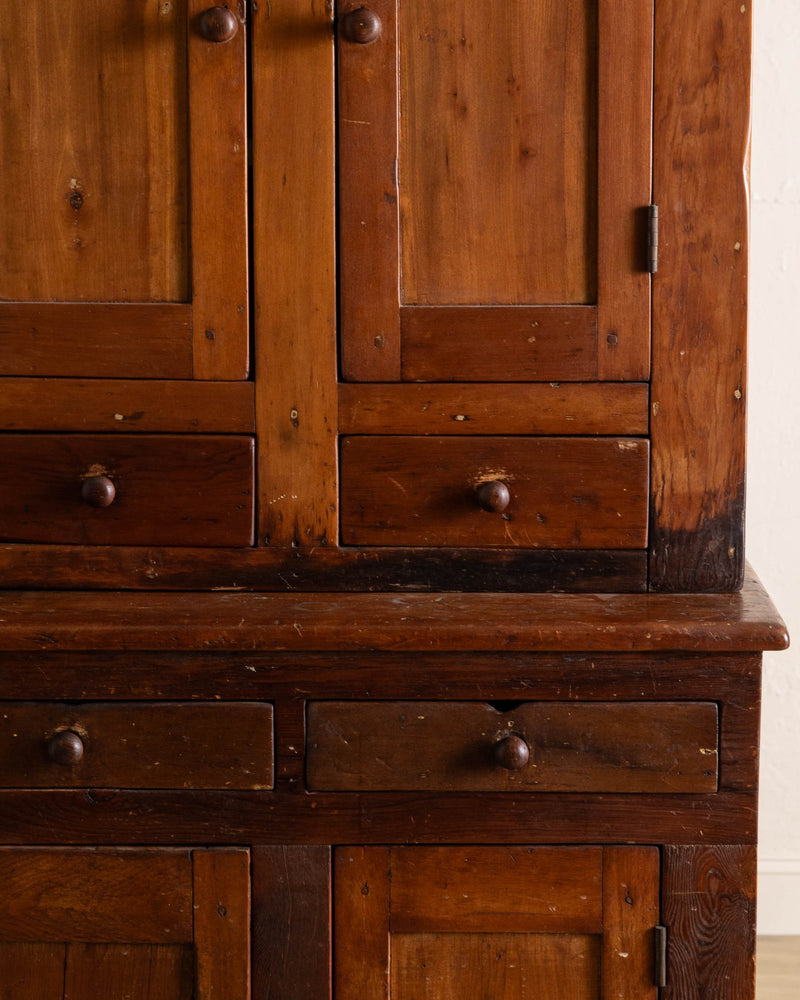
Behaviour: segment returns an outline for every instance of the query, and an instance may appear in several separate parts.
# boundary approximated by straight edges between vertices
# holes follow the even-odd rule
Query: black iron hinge
[[[655,954],[654,971],[654,978],[656,987],[663,988],[667,986],[667,958],[668,930],[666,926],[658,925],[654,929],[654,950]]]
[[[650,204],[648,212],[648,244],[647,269],[650,274],[655,274],[658,270],[659,240],[659,212],[657,204]]]

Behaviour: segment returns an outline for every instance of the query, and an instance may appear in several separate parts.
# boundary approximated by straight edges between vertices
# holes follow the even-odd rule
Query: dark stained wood
[[[75,943],[68,945],[63,973],[64,983],[64,1000],[126,1000],[134,996],[138,1000],[194,1000],[194,956],[189,945],[164,945]]]
[[[46,703],[4,703],[0,703],[0,787],[187,788],[270,788],[273,782],[272,705],[255,703],[198,704],[174,703],[124,703],[69,705]],[[52,741],[73,734],[81,740],[81,754],[75,759],[62,752],[56,760],[51,751]]]
[[[20,941],[71,941],[121,943],[191,942],[193,938],[191,856],[187,851],[161,850],[81,850],[50,848],[44,850],[0,849],[0,876],[5,887],[6,901],[0,916],[0,939]]]
[[[117,303],[13,303],[0,305],[0,376],[56,376],[61,377],[186,379],[192,376],[191,328],[192,320],[190,307],[182,304],[141,304],[132,309]]]
[[[425,594],[316,594],[308,599],[301,595],[226,593],[154,593],[8,592],[0,594],[0,630],[4,650],[108,649],[110,643],[129,649],[189,649],[354,650],[597,651],[698,650],[739,652],[786,648],[786,628],[755,576],[741,593],[719,595],[439,594],[433,600]]]
[[[515,382],[555,380],[574,381],[595,379],[597,375],[597,309],[591,306],[553,307],[497,306],[490,308],[463,306],[459,307],[405,307],[400,312],[402,340],[402,378],[407,381],[486,381]]]
[[[662,207],[660,214],[661,261],[654,287],[652,414],[653,466],[651,588],[660,591],[723,591],[737,588],[742,582],[745,413],[745,359],[748,221],[747,169],[750,133],[750,61],[751,5],[669,0],[656,5],[655,132],[654,189]]]
[[[634,593],[646,590],[647,552],[632,550],[585,550],[364,548],[218,549],[108,546],[92,548],[92,559],[76,563],[73,547],[36,545],[0,545],[0,565],[4,587],[15,588],[158,590],[200,589],[317,592],[403,591],[514,592],[552,591]]]
[[[363,437],[344,437],[341,446],[341,537],[346,544],[389,545],[501,546],[628,549],[643,548],[647,540],[648,443],[645,439],[453,437]],[[505,482],[512,496],[506,512],[492,515],[482,511],[476,491],[485,481]]]
[[[339,388],[339,430],[341,434],[559,434],[646,435],[649,427],[648,387],[641,383],[566,383],[515,385],[512,392],[506,384],[460,384],[400,385],[341,384]]]
[[[64,986],[65,943],[2,941],[0,945],[0,1000],[16,1000],[23,996],[34,997],[38,1000],[64,1000]]]
[[[7,378],[0,381],[0,428],[4,431],[24,430],[29,431],[109,432],[208,433],[251,434],[255,431],[253,383],[241,382],[153,381],[140,380]]]
[[[487,703],[412,701],[336,702],[310,702],[308,709],[307,781],[310,788],[320,790],[475,790],[605,792],[715,792],[717,787],[718,728],[716,704],[684,702],[592,703],[527,702],[501,712]],[[509,769],[497,764],[494,753],[504,739],[515,736],[523,741],[531,757]]]
[[[253,160],[254,216],[259,222],[254,241],[256,313],[254,359],[260,378],[255,389],[260,453],[258,491],[258,543],[282,548],[336,545],[338,530],[337,506],[336,383],[337,373],[334,178],[334,40],[331,6],[312,0],[286,0],[280,3],[252,5],[252,44],[260,56],[253,61],[253,126],[257,136]],[[362,52],[375,46],[352,46]]]
[[[634,379],[648,377],[650,340],[642,333],[650,328],[650,279],[644,259],[647,241],[641,222],[644,210],[651,200],[653,37],[654,0],[629,0],[623,3],[598,3],[599,56],[598,75],[598,175],[607,181],[598,185],[598,245],[597,376],[602,379]]]
[[[200,1000],[222,1000],[251,1000],[250,953],[250,851],[227,848],[192,852],[193,880],[194,940],[196,955],[196,997]]]
[[[281,845],[254,847],[251,853],[253,882],[253,937],[255,944],[253,959],[253,995],[268,1000],[329,1000],[331,989],[331,852],[328,846]]]
[[[321,793],[307,794],[233,791],[39,790],[7,790],[1,797],[0,843],[52,844],[55,829],[68,830],[72,844],[123,841],[146,845],[161,841],[203,845],[212,842],[231,844],[286,844],[288,829],[293,843],[324,844],[448,843],[465,845],[519,843],[522,830],[530,844],[585,844],[588,836],[596,843],[680,843],[691,829],[693,838],[701,844],[756,843],[757,833],[757,792],[721,792],[714,795],[655,795],[544,793],[529,796],[509,793]]]
[[[659,994],[654,979],[654,927],[659,923],[660,905],[659,892],[660,856],[657,848],[605,847],[603,851],[603,907],[604,929],[602,961],[603,996],[613,998],[636,998],[640,1000],[657,1000]]]
[[[0,460],[7,476],[0,498],[0,536],[7,540],[80,544],[111,544],[118,542],[145,544],[204,544],[218,546],[251,544],[253,535],[253,438],[241,436],[87,435],[6,434],[0,440]],[[83,481],[100,476],[112,481],[116,496],[110,505],[98,510],[82,497]]]
[[[342,40],[338,46],[338,148],[339,178],[338,199],[341,254],[339,282],[341,307],[340,353],[343,378],[358,381],[398,381],[401,373],[401,345],[399,316],[398,249],[399,231],[397,157],[398,145],[397,95],[397,6],[395,0],[370,0],[370,9],[381,18],[381,38],[373,45],[358,45]],[[346,19],[348,13],[364,5],[358,0],[347,0],[338,4],[339,19]]]
[[[202,37],[200,20],[210,5],[208,0],[186,0],[188,21],[190,199],[191,215],[193,314],[193,377],[200,379],[241,379],[247,376],[249,357],[248,268],[247,211],[248,176],[247,73],[248,50],[245,24],[241,24],[230,39],[221,44]],[[238,20],[245,6],[237,4],[227,15]]]
[[[566,933],[591,934],[603,931],[602,884],[602,850],[594,847],[571,848],[475,847],[393,847],[390,853],[391,875],[391,933],[445,932],[452,929],[461,932]]]
[[[756,847],[739,843],[731,846],[667,846],[663,853],[662,920],[669,927],[668,950],[669,974],[667,987],[662,991],[663,1000],[699,1000],[711,996],[723,1000],[755,1000],[755,919]]]
[[[387,987],[390,971],[390,852],[389,848],[341,847],[334,852],[334,897],[336,901],[333,926],[334,956],[334,995],[337,1000],[369,1000],[387,997]]]

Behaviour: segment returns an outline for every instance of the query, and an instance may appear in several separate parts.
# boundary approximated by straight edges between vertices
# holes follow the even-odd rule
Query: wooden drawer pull
[[[96,508],[104,508],[110,506],[116,498],[116,488],[114,482],[106,475],[95,475],[84,480],[81,487],[81,499],[90,506]]]
[[[484,510],[491,513],[503,513],[509,505],[511,498],[510,492],[507,485],[498,479],[479,484],[476,489],[476,494],[479,505]]]
[[[52,735],[47,742],[47,752],[51,760],[60,765],[70,767],[79,763],[84,758],[84,743],[80,736],[72,730],[62,730]]]
[[[530,750],[526,741],[520,736],[516,734],[510,734],[495,744],[493,748],[493,757],[496,765],[511,771],[521,770],[528,764],[530,756]]]
[[[365,7],[361,7],[348,13],[342,18],[341,27],[343,37],[350,42],[365,45],[373,43],[380,37],[382,29],[382,21],[377,13]]]
[[[200,16],[199,29],[201,34],[206,40],[216,43],[223,43],[232,40],[238,32],[239,21],[232,11],[227,6],[217,6],[208,9]]]

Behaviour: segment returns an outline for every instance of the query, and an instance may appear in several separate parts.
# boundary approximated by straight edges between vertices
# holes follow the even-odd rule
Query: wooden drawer
[[[649,443],[642,438],[481,437],[477,438],[357,436],[343,438],[341,460],[341,514],[343,543],[355,545],[508,546],[555,548],[635,549],[647,546]]]
[[[273,706],[260,703],[74,703],[0,703],[0,788],[33,787],[262,789],[273,787]]]
[[[0,538],[9,541],[68,544],[243,546],[253,544],[253,439],[246,436],[198,435],[9,434],[0,436],[0,464],[5,472],[0,493]]]
[[[311,790],[559,791],[566,792],[709,793],[717,789],[718,747],[718,714],[715,702],[536,702],[520,704],[504,711],[484,702],[405,702],[310,702],[308,709],[307,781]]]

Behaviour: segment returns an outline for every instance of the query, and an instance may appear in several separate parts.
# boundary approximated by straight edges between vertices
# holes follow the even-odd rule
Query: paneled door
[[[243,3],[208,8],[206,0],[149,0],[136,4],[120,0],[63,0],[26,5],[0,39],[5,94],[0,115],[0,154],[6,194],[0,206],[0,374],[115,378],[244,379],[248,368],[246,49]]]
[[[501,382],[647,379],[649,369],[650,291],[647,250],[648,207],[651,199],[652,0],[519,0],[489,5],[478,0],[369,0],[340,0],[338,43],[342,372],[349,381],[462,381]]]

